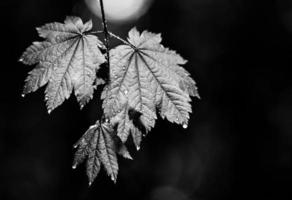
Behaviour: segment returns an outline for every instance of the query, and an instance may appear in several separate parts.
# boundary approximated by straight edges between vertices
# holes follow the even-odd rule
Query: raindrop
[[[84,106],[85,105],[80,105],[80,110],[82,110]]]
[[[115,182],[115,178],[112,174],[111,176],[111,180]]]
[[[24,99],[25,95],[26,94],[21,94],[21,98],[22,96]]]
[[[126,91],[125,89],[124,94],[127,95],[128,93],[127,89]]]
[[[21,58],[20,57],[19,62],[23,62],[23,58]]]
[[[126,66],[124,66],[122,67],[123,71],[126,70]]]
[[[72,167],[72,169],[77,169],[75,168],[77,167],[75,163]]]
[[[48,111],[48,114],[50,114],[52,110],[50,108]]]
[[[185,129],[189,126],[185,123],[183,125],[184,130]]]
[[[90,180],[89,182],[89,186],[91,186],[92,182]]]
[[[73,146],[73,148],[77,148],[79,146],[77,144]]]
[[[136,148],[138,152],[140,150],[140,146],[138,146]]]

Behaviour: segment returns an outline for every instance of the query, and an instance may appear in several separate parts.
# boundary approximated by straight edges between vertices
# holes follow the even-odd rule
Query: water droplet
[[[125,89],[124,94],[127,95],[128,93],[127,89],[126,91]]]
[[[75,163],[72,167],[72,169],[77,169],[75,168],[77,167]]]
[[[85,105],[80,105],[80,110],[82,110],[84,106]]]
[[[50,114],[52,110],[50,108],[48,111],[48,114]]]
[[[19,62],[23,62],[23,58],[21,58],[20,57]]]
[[[79,145],[74,145],[73,148],[77,148],[78,146]]]
[[[109,119],[107,117],[105,120],[106,123],[109,123]]]
[[[185,129],[189,126],[185,123],[183,125],[184,130]]]
[[[125,70],[126,70],[126,66],[123,66],[122,69]]]
[[[111,175],[111,180],[115,182],[115,178],[114,175]]]
[[[92,184],[91,180],[90,182],[89,180],[89,186],[93,185]]]
[[[21,94],[21,98],[22,96],[24,99],[25,95],[26,94]]]
[[[140,150],[140,146],[138,146],[136,148],[138,152]]]

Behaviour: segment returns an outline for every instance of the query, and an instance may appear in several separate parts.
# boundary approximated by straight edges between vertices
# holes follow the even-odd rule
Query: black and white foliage
[[[93,182],[100,170],[102,164],[107,173],[113,181],[116,181],[118,170],[117,153],[124,157],[128,159],[132,159],[125,145],[123,144],[119,144],[113,129],[110,123],[106,122],[102,123],[96,122],[96,124],[89,127],[89,129],[85,133],[74,146],[74,148],[77,148],[72,168],[75,169],[77,165],[84,161],[85,158],[87,158],[86,167],[87,165],[87,173],[89,180],[89,185]]]
[[[104,101],[103,105],[105,116],[110,119],[113,124],[118,124],[117,133],[124,143],[127,139],[131,131],[135,141],[140,139],[134,138],[142,135],[137,129],[129,118],[128,114],[131,109],[141,113],[140,120],[147,132],[154,127],[157,118],[156,111],[158,110],[162,118],[165,118],[174,123],[181,124],[186,128],[188,123],[189,113],[192,111],[190,103],[190,95],[199,97],[194,80],[189,77],[189,73],[180,66],[187,62],[178,54],[164,47],[160,44],[161,38],[160,34],[155,34],[145,31],[141,35],[134,27],[129,33],[128,41],[131,45],[120,45],[110,51],[110,61],[111,65],[110,70],[110,84],[106,87],[103,95]],[[139,149],[139,141],[135,144]]]
[[[92,21],[89,21],[84,24],[79,17],[67,17],[63,23],[53,23],[47,24],[37,29],[39,36],[45,38],[45,41],[41,42],[35,42],[30,46],[26,50],[23,54],[20,59],[24,64],[31,65],[37,64],[36,68],[32,70],[27,78],[23,93],[23,95],[35,91],[47,83],[45,98],[47,102],[47,107],[49,113],[58,106],[62,104],[64,100],[69,98],[73,90],[81,107],[82,107],[92,98],[95,85],[94,83],[96,79],[96,72],[99,68],[101,64],[105,62],[105,58],[98,48],[104,44],[94,35],[84,34],[92,29]]]
[[[132,158],[125,145],[126,140],[131,136],[136,147],[139,151],[143,134],[147,134],[155,125],[158,115],[162,118],[187,128],[191,111],[191,96],[199,98],[195,81],[191,78],[189,73],[182,66],[187,62],[179,54],[165,47],[161,43],[162,39],[161,35],[145,31],[141,33],[134,28],[129,31],[127,41],[107,31],[106,22],[104,21],[104,31],[92,31],[92,20],[85,23],[78,17],[67,17],[63,23],[50,23],[37,28],[39,36],[45,39],[41,42],[35,42],[27,48],[19,60],[23,63],[29,65],[37,65],[34,69],[30,71],[25,83],[23,95],[33,92],[39,88],[46,85],[45,98],[49,113],[68,99],[73,91],[81,108],[93,97],[95,86],[107,82],[101,95],[103,112],[102,118],[89,128],[75,145],[76,150],[73,165],[73,169],[86,159],[87,175],[89,179],[89,185],[93,182],[102,166],[115,183],[118,175],[118,154],[128,159]],[[103,81],[95,75],[100,67],[109,67],[108,81]],[[109,36],[120,40],[123,44],[109,50],[107,43]],[[105,33],[106,39],[105,46],[98,37],[98,33]],[[101,49],[105,49],[106,53],[102,54]]]

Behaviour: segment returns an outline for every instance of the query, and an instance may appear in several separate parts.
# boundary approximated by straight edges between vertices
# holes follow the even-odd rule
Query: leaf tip
[[[130,154],[127,158],[127,159],[132,160],[133,160],[132,156]]]
[[[111,179],[115,184],[116,182],[116,177],[113,175],[111,175]]]
[[[200,101],[201,99],[201,97],[197,91],[195,94],[195,98],[196,96]]]

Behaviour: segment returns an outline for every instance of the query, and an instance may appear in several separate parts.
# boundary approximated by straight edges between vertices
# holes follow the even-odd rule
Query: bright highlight
[[[137,19],[143,15],[147,10],[149,6],[149,0],[104,0],[103,3],[104,3],[104,7],[107,20],[113,22],[129,21]],[[100,7],[99,0],[85,0],[86,3],[90,10],[96,15],[100,17],[101,17]]]

